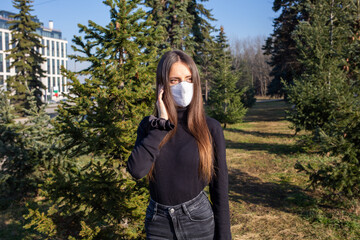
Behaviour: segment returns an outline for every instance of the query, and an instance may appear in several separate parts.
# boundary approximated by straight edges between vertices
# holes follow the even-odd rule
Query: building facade
[[[49,20],[49,26],[47,29],[36,17],[32,20],[41,23],[41,28],[37,29],[36,33],[42,37],[41,42],[44,47],[38,50],[46,61],[42,64],[42,68],[45,72],[45,77],[41,79],[42,83],[46,86],[46,90],[43,90],[43,101],[60,100],[64,97],[62,93],[68,93],[67,79],[61,75],[61,66],[63,66],[67,69],[68,60],[67,53],[67,41],[63,39],[60,31],[53,28],[53,22]],[[12,37],[9,28],[9,21],[13,20],[10,16],[15,14],[11,12],[0,10],[0,88],[7,89],[6,79],[15,74],[15,69],[10,68],[11,60],[7,60],[6,56],[10,53],[6,51],[12,48],[11,43]]]

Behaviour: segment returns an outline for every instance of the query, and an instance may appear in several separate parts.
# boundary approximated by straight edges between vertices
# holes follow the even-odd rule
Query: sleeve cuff
[[[153,129],[166,130],[170,131],[170,130],[174,129],[175,126],[168,120],[162,118],[158,118],[152,115],[151,115],[149,119],[150,125]]]

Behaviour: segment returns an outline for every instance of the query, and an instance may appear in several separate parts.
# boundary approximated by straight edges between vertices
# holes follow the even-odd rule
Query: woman
[[[158,63],[156,81],[157,102],[155,109],[155,116],[144,117],[138,128],[135,146],[128,160],[127,167],[132,176],[138,179],[149,176],[150,202],[146,212],[145,227],[147,239],[219,239],[224,240],[231,239],[229,214],[228,193],[228,177],[225,152],[225,141],[220,123],[214,119],[205,116],[202,99],[200,77],[193,59],[180,50],[166,52]],[[203,190],[209,184],[211,204]]]

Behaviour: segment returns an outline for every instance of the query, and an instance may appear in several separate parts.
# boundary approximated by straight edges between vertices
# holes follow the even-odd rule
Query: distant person
[[[149,176],[150,201],[146,211],[145,228],[147,239],[212,239],[226,240],[231,239],[228,194],[228,174],[225,151],[225,143],[222,129],[219,122],[205,115],[202,98],[200,77],[193,59],[182,51],[176,50],[165,53],[158,64],[156,76],[156,84],[157,100],[155,110],[155,115],[145,117],[139,124],[135,146],[128,160],[127,167],[132,176],[138,179]],[[204,191],[204,189],[208,184],[212,205]]]

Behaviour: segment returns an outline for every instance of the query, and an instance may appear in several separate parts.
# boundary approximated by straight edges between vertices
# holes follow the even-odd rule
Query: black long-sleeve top
[[[159,145],[167,133],[172,130],[173,125],[162,119],[158,119],[153,116],[145,117],[141,122],[137,131],[137,139],[133,150],[128,160],[127,165],[128,170],[134,178],[139,179],[147,175],[151,168],[153,163],[155,163],[154,178],[149,184],[151,198],[157,202],[166,205],[176,205],[187,201],[195,197],[203,190],[207,183],[203,181],[198,172],[199,164],[199,155],[196,141],[187,128],[187,108],[182,108],[177,110],[178,118],[178,125],[175,135],[159,149]],[[219,239],[224,240],[231,239],[229,210],[228,193],[228,174],[226,161],[225,142],[223,132],[220,123],[213,118],[207,117],[206,120],[213,140],[214,152],[215,157],[214,162],[215,175],[209,185],[209,191],[214,213],[215,227],[215,239]]]

